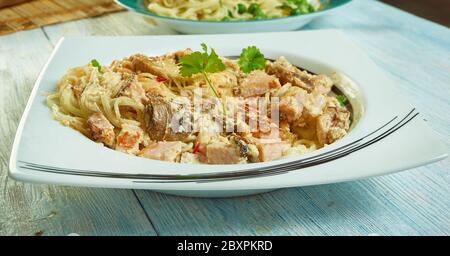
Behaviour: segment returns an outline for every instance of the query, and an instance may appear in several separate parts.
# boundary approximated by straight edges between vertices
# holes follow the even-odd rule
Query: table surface
[[[36,78],[59,38],[68,35],[155,35],[176,33],[162,26],[158,26],[141,16],[126,11],[100,17],[59,24],[0,37],[0,235],[66,235],[72,233],[83,235],[371,235],[450,235],[450,159],[391,175],[352,182],[281,190],[261,195],[228,199],[200,199],[171,196],[143,190],[131,190],[71,187],[29,184],[14,181],[7,176],[8,162],[16,128]],[[450,148],[450,33],[449,29],[406,13],[376,1],[358,0],[328,16],[316,19],[304,29],[338,28],[358,44],[388,75],[404,93],[405,97],[415,105]]]

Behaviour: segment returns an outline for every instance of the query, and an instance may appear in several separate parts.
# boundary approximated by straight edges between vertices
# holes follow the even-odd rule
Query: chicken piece
[[[151,74],[159,76],[163,75],[160,71],[159,69],[155,69],[155,68],[152,64],[154,60],[151,58],[145,55],[141,54],[136,54],[132,56],[131,55],[130,59],[134,67],[134,70],[137,72],[151,73]]]
[[[289,122],[291,122],[297,119],[301,116],[303,109],[303,105],[299,104],[299,102],[294,98],[296,97],[289,96],[287,97],[283,97],[280,101],[279,105],[280,117],[281,120],[286,120]]]
[[[238,84],[237,77],[232,73],[228,71],[221,71],[223,72],[214,73],[210,75],[210,79],[212,84],[217,88],[221,96],[222,95],[227,95],[232,96],[232,88],[235,88]]]
[[[144,135],[143,137],[143,132],[141,128],[137,126],[128,124],[123,124],[121,130],[116,139],[116,147],[115,149],[122,152],[130,154],[137,154],[139,151],[139,146],[143,141]]]
[[[280,119],[288,122],[292,122],[299,119],[302,116],[304,104],[306,103],[307,95],[306,91],[298,87],[291,87],[286,94],[281,97],[279,103],[279,107]]]
[[[240,68],[237,60],[234,60],[226,58],[221,58],[223,63],[224,63],[224,65],[230,68],[234,71],[240,71]]]
[[[224,142],[213,142],[215,143],[208,144],[206,148],[206,152],[207,162],[210,164],[235,164],[241,162],[240,153],[238,148],[232,144],[228,144]]]
[[[141,54],[135,54],[129,58],[133,65],[135,72],[149,73],[162,78],[169,79],[172,77],[176,77],[179,75],[178,68],[176,61],[177,61],[176,54],[167,55],[155,57],[149,57],[145,55]]]
[[[133,99],[137,102],[144,103],[148,100],[146,93],[144,89],[140,83],[137,83],[135,79],[137,77],[135,76],[131,76],[131,77],[127,79],[122,82],[121,90],[119,92],[119,96],[125,96]]]
[[[282,87],[279,81],[276,77],[266,74],[264,71],[258,70],[251,72],[248,76],[241,80],[238,89],[240,96],[245,97],[250,97],[262,95],[269,91],[270,89]]]
[[[275,160],[280,158],[283,156],[283,152],[287,151],[291,146],[290,144],[283,142],[276,142],[272,143],[265,143],[259,144],[257,145],[259,152],[259,159],[261,162],[265,162]]]
[[[178,63],[180,58],[181,58],[192,53],[193,52],[192,49],[188,48],[186,48],[186,49],[167,54],[166,56],[169,58],[173,58],[174,59],[176,63]]]
[[[321,74],[319,75],[314,75],[311,79],[310,77],[309,82],[313,85],[314,89],[313,88],[313,93],[318,94],[327,95],[331,90],[333,86],[333,81],[328,76]]]
[[[115,136],[114,127],[109,121],[102,113],[98,112],[89,116],[87,120],[87,125],[88,129],[90,132],[90,137],[94,140],[98,142],[100,142],[109,147],[113,147],[114,145]]]
[[[229,132],[248,133],[250,132],[250,127],[247,123],[247,117],[248,111],[246,111],[246,103],[244,99],[239,97],[227,97],[226,99],[227,117],[225,125],[225,131]]]
[[[332,99],[328,103],[326,108],[323,114],[317,118],[316,123],[316,131],[318,142],[322,145],[326,144],[330,144],[343,137],[346,135],[350,125],[350,112],[344,107],[340,106],[340,104],[335,98],[329,98]]]
[[[327,97],[323,95],[311,93],[312,94],[309,94],[305,103],[304,102],[304,106],[306,114],[312,117],[316,117],[320,115],[322,115],[323,111],[327,104]]]
[[[179,142],[159,142],[151,144],[142,150],[138,155],[150,159],[168,161],[173,162],[177,162],[181,154],[182,148],[182,143],[178,141]]]
[[[294,86],[300,87],[310,92],[316,91],[314,92],[321,94],[325,94],[329,93],[333,84],[331,79],[324,75],[314,75],[307,72],[299,69],[287,61],[284,57],[280,57],[274,62],[269,62],[266,68],[267,73],[275,76],[279,78],[281,83],[290,83]]]

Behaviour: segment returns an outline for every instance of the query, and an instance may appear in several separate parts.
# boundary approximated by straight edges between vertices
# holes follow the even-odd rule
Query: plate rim
[[[11,177],[17,178],[21,180],[27,180],[27,177],[22,176],[17,167],[17,154],[20,141],[22,137],[23,130],[31,108],[31,106],[35,99],[41,83],[43,78],[47,71],[49,65],[52,61],[55,55],[58,51],[63,42],[64,42],[65,38],[64,37],[59,40],[54,49],[48,60],[42,69],[35,83],[32,91],[27,102],[27,104],[21,118],[15,137],[11,153],[9,173]],[[438,161],[446,157],[447,153],[435,159],[430,159],[430,162]],[[286,32],[289,33],[300,33],[298,32]],[[78,185],[83,185],[81,184],[75,184]],[[28,181],[33,181],[32,179]],[[419,166],[423,164],[419,164]]]

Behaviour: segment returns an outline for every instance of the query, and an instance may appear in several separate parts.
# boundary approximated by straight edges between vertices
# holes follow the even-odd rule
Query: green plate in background
[[[166,24],[173,29],[180,32],[188,34],[201,34],[224,33],[237,33],[283,31],[288,31],[298,29],[310,22],[313,19],[319,16],[331,14],[336,9],[352,1],[350,0],[332,0],[322,1],[325,5],[324,9],[311,13],[279,18],[262,20],[250,20],[228,21],[194,20],[185,19],[162,16],[156,14],[148,10],[145,4],[146,0],[115,0],[118,4],[130,10],[153,18],[158,21]]]

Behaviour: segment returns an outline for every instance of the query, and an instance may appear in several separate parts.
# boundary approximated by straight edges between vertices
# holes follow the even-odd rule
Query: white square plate
[[[10,161],[10,176],[21,181],[82,186],[149,189],[188,195],[221,196],[251,193],[263,190],[346,181],[396,172],[443,159],[447,156],[447,149],[436,134],[427,126],[413,106],[403,101],[400,95],[383,73],[364,53],[340,32],[335,30],[297,32],[223,35],[111,37],[74,37],[61,39],[37,80],[21,120],[15,139]],[[273,59],[283,55],[294,64],[316,73],[343,73],[358,86],[345,90],[352,104],[357,105],[362,114],[360,120],[346,137],[326,147],[306,155],[264,163],[241,165],[198,165],[169,163],[141,158],[114,151],[93,142],[73,129],[63,126],[51,118],[51,114],[46,104],[46,94],[54,89],[57,82],[69,68],[86,64],[94,58],[104,64],[139,52],[151,55],[158,55],[188,47],[197,49],[202,42],[216,49],[220,56],[238,56],[241,49],[250,45],[257,45],[267,57]]]

